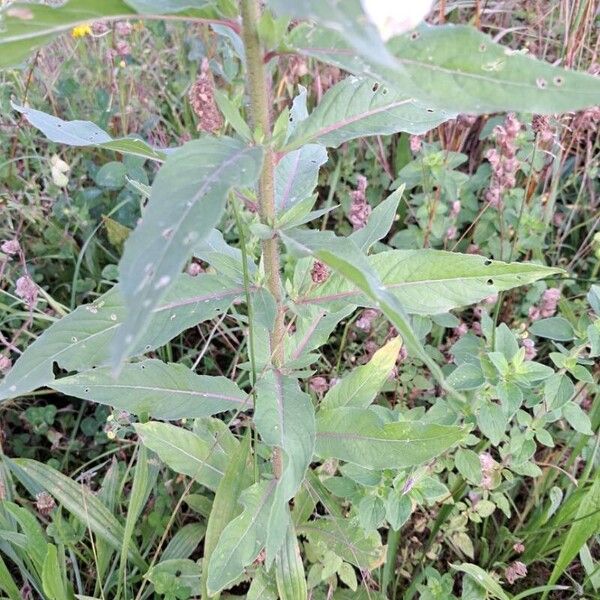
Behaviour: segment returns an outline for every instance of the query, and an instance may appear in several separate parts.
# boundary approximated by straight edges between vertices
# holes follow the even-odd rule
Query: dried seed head
[[[21,248],[18,240],[13,238],[12,240],[8,240],[2,243],[0,247],[3,253],[12,256],[18,254]]]
[[[33,308],[36,304],[38,292],[37,286],[29,276],[26,275],[19,278],[16,283],[16,288],[15,292],[17,296],[21,298],[29,308]]]
[[[3,373],[7,372],[11,367],[12,366],[12,362],[9,357],[8,357],[4,355],[0,355],[0,372]]]
[[[512,585],[516,580],[522,578],[526,576],[528,571],[526,566],[523,562],[519,561],[515,561],[508,566],[505,570],[505,576],[508,583]]]
[[[315,260],[311,271],[311,275],[312,281],[316,284],[321,284],[325,282],[328,278],[330,274],[329,268],[323,263],[321,261]]]
[[[201,72],[196,81],[192,86],[189,92],[189,101],[193,111],[198,118],[197,130],[209,133],[214,133],[220,130],[223,126],[223,118],[217,106],[214,95],[215,89],[214,79],[210,70],[208,59],[204,57],[201,67]]]
[[[422,137],[420,136],[415,135],[411,135],[409,140],[410,148],[410,149],[413,154],[416,154],[420,152],[422,147]]]
[[[320,395],[326,392],[329,388],[329,384],[326,378],[322,376],[317,376],[310,379],[309,384],[310,389],[316,394]]]
[[[39,514],[45,517],[49,516],[56,506],[54,499],[51,495],[44,491],[37,494],[36,497],[36,508]]]

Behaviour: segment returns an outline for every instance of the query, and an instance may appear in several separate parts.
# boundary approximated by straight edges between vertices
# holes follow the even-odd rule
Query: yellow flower
[[[80,25],[73,28],[71,33],[73,38],[82,38],[86,36],[86,35],[90,35],[92,34],[92,30],[90,25]]]

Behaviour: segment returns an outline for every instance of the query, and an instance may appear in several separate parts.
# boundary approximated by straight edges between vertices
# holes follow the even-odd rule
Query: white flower
[[[417,26],[429,13],[433,4],[434,0],[361,0],[365,12],[370,19],[377,27],[383,39],[386,40],[411,30]]]

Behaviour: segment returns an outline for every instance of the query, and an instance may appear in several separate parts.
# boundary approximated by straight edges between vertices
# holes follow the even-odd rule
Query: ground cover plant
[[[413,2],[409,8],[371,0],[239,0],[70,0],[63,2],[4,2],[0,14],[1,259],[0,384],[0,598],[16,599],[363,598],[443,599],[598,598],[600,513],[598,357],[600,353],[598,154],[599,103],[597,2]]]

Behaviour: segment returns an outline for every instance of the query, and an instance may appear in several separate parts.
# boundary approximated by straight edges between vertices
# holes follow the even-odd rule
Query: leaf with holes
[[[325,547],[330,549],[345,561],[365,571],[372,571],[383,563],[385,555],[385,548],[382,544],[379,534],[375,531],[367,533],[347,518],[341,517],[316,518],[298,527],[298,533],[308,538],[312,543],[321,544]]]
[[[108,367],[84,371],[75,375],[59,379],[52,383],[51,387],[65,394],[111,406],[138,415],[148,415],[153,418],[164,420],[176,420],[209,416],[220,412],[244,410],[252,407],[252,401],[235,383],[224,377],[214,377],[197,375],[182,364],[166,364],[159,360],[146,360],[139,363],[127,364],[115,378]]]
[[[408,313],[433,315],[445,313],[456,308],[476,303],[491,295],[561,273],[561,269],[529,263],[507,263],[491,260],[480,256],[455,253],[438,250],[423,249],[419,250],[392,250],[372,255],[367,259],[372,269],[377,273],[386,289],[396,297]],[[325,283],[315,288],[307,295],[296,301],[301,304],[328,305],[339,306],[340,301],[365,306],[365,298],[358,294],[355,287],[338,274],[331,276]]]
[[[325,146],[336,147],[351,139],[374,135],[387,135],[402,131],[414,134],[422,134],[455,117],[456,113],[440,109],[433,109],[411,97],[409,92],[388,84],[381,84],[370,78],[350,76],[329,89],[321,101],[307,119],[299,123],[283,148],[284,151],[291,150],[305,144],[319,143]]]
[[[254,418],[257,430],[264,442],[270,446],[280,448],[283,453],[280,478],[278,480],[269,517],[266,541],[266,561],[267,567],[271,564],[285,539],[289,521],[288,502],[297,492],[302,482],[313,455],[315,439],[315,424],[314,409],[310,397],[300,390],[297,380],[283,375],[278,370],[271,370],[258,381],[256,387],[256,407]]]
[[[189,476],[212,490],[216,490],[231,457],[224,444],[219,444],[218,433],[210,436],[206,439],[189,430],[166,423],[156,422],[136,423],[134,427],[143,444],[158,455],[161,460],[176,472]]]
[[[398,356],[402,343],[401,338],[397,337],[387,343],[374,354],[368,363],[357,367],[337,383],[327,392],[320,405],[320,410],[324,410],[345,407],[352,407],[365,408],[369,406],[383,386],[389,379]]]
[[[154,181],[149,202],[140,224],[128,238],[122,259],[119,264],[120,285],[127,311],[121,334],[113,341],[113,365],[119,365],[143,335],[154,309],[161,301],[197,245],[210,234],[222,215],[229,190],[234,185],[252,185],[256,181],[262,162],[262,148],[249,147],[238,141],[228,138],[206,138],[189,142],[169,156]]]
[[[125,154],[130,154],[163,162],[166,158],[168,153],[176,149],[164,149],[154,148],[142,140],[133,138],[113,138],[106,132],[92,122],[79,120],[65,121],[52,115],[27,107],[20,106],[12,103],[14,109],[25,116],[29,123],[40,130],[50,141],[77,147],[93,147],[102,148]]]
[[[434,112],[440,107],[449,112],[463,112],[479,114],[507,110],[552,114],[594,106],[600,95],[600,82],[597,77],[556,67],[496,43],[488,36],[469,26],[423,26],[412,32],[394,38],[386,46],[395,59],[393,63],[374,60],[372,54],[356,53],[356,46],[335,23],[317,20],[318,25],[302,23],[291,31],[286,43],[297,52],[337,66],[357,76],[366,76],[401,90]],[[324,0],[321,4],[324,10],[335,0]],[[288,15],[304,11],[289,9]]]
[[[344,407],[319,411],[317,421],[316,453],[323,458],[338,458],[371,469],[403,468],[422,464],[443,453],[461,441],[466,435],[465,430],[459,427],[413,422],[385,422],[373,409],[353,408]]]
[[[109,364],[110,358],[110,343],[113,338],[121,334],[125,310],[119,287],[116,286],[93,303],[81,306],[52,325],[32,344],[24,352],[0,385],[0,400],[17,397],[54,381],[53,364],[69,371],[80,371]],[[184,330],[211,318],[228,309],[232,302],[244,294],[243,287],[232,285],[218,276],[210,274],[202,274],[197,277],[180,275],[159,306],[153,310],[149,327],[130,352],[131,356],[150,351],[164,344]]]

